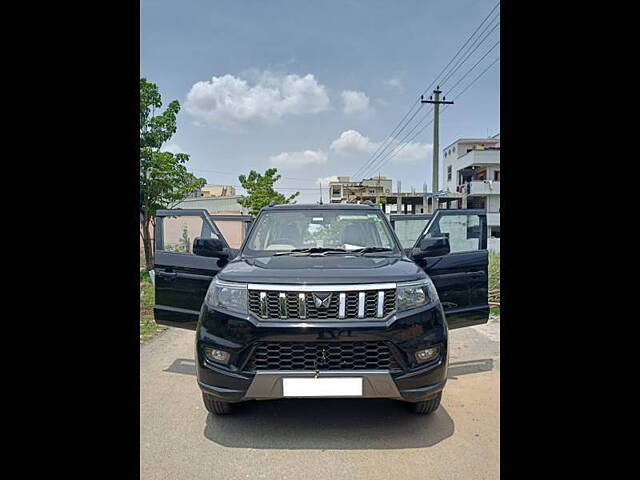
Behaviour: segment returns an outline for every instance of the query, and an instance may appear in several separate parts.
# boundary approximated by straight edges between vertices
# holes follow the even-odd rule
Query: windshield
[[[337,254],[342,250],[349,252],[364,249],[378,251],[397,251],[395,242],[387,224],[379,213],[370,211],[311,210],[273,211],[263,212],[259,217],[248,239],[243,254],[273,254],[277,252],[286,252],[313,249],[312,252],[335,250]]]

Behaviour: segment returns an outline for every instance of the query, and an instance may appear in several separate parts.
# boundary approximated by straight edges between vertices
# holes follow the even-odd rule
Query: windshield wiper
[[[383,252],[389,252],[393,251],[392,249],[384,247],[364,247],[366,248],[361,248],[350,251],[353,253],[357,253],[360,255],[362,255],[366,253]]]
[[[332,253],[348,253],[345,249],[338,248],[318,247],[314,247],[310,248],[303,248],[293,249],[289,251],[286,251],[274,253],[274,256],[287,255],[307,255],[317,253],[323,254]]]

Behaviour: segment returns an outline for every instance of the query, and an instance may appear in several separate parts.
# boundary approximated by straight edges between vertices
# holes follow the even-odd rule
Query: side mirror
[[[450,248],[449,237],[423,238],[420,243],[419,248],[413,249],[412,256],[416,258],[435,257],[450,254]]]
[[[199,256],[223,258],[229,258],[229,253],[224,251],[224,245],[222,241],[218,239],[195,237],[193,244],[193,253]]]

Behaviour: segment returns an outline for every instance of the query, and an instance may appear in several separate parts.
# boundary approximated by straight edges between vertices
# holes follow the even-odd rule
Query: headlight
[[[221,308],[240,313],[247,314],[247,284],[226,282],[218,280],[216,276],[208,289],[205,299],[206,306]]]
[[[429,279],[414,282],[400,283],[397,286],[397,310],[402,311],[423,306],[427,304],[430,300],[428,295],[429,289]]]

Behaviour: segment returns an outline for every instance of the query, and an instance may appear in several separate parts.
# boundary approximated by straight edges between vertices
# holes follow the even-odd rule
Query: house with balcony
[[[463,194],[463,198],[458,201],[458,208],[478,208],[487,210],[488,239],[500,239],[500,134],[489,138],[462,138],[457,140],[443,149],[444,161],[444,189],[450,192],[457,192]]]

